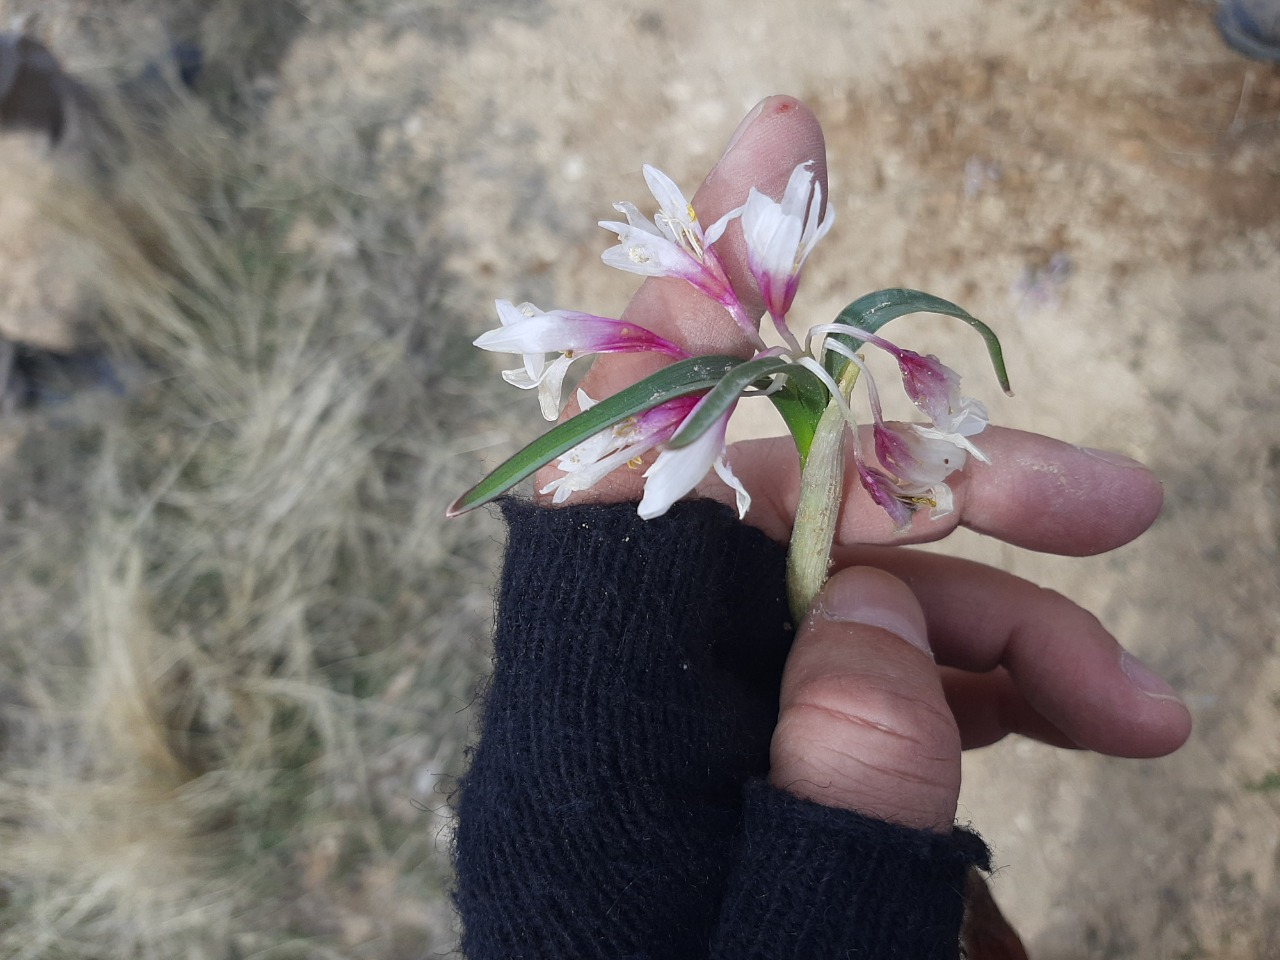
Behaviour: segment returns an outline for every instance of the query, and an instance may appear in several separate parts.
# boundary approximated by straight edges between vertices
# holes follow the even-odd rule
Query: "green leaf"
[[[824,383],[812,372],[802,367],[787,372],[787,382],[783,388],[769,397],[783,418],[796,444],[802,469],[806,462],[818,423],[830,399],[830,392]]]
[[[789,372],[792,368],[804,370],[791,362],[777,357],[765,357],[744,362],[725,375],[703,400],[698,408],[681,426],[665,445],[670,449],[677,449],[688,446],[704,433],[737,402],[744,389],[762,379],[778,373]]]
[[[888,322],[906,315],[924,312],[939,314],[959,319],[975,329],[984,339],[998,381],[1006,394],[1012,394],[1000,344],[996,334],[985,324],[952,302],[920,291],[903,288],[893,288],[874,292],[856,300],[841,311],[834,322],[848,325],[869,333],[875,333]],[[828,370],[837,377],[849,361],[834,352],[827,358]]]
[[[740,358],[725,356],[707,356],[687,359],[664,368],[552,429],[508,459],[455,501],[446,512],[446,516],[456,516],[490,502],[542,467],[587,438],[628,418],[674,398],[714,388],[730,371],[744,364]]]

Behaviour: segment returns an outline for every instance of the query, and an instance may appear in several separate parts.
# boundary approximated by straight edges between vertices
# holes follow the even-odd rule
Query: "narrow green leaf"
[[[542,467],[587,438],[634,415],[674,398],[713,388],[731,371],[744,364],[740,358],[725,356],[707,356],[687,359],[664,368],[552,429],[508,459],[455,501],[446,512],[447,517],[457,516],[491,501]]]
[[[666,444],[667,448],[678,449],[689,445],[704,433],[735,404],[744,389],[762,379],[781,372],[789,372],[795,365],[789,361],[776,357],[766,357],[744,362],[725,375],[703,400],[698,408],[682,425]]]
[[[802,469],[807,461],[817,426],[830,399],[830,393],[825,384],[810,371],[802,367],[787,372],[787,382],[783,388],[769,397],[771,401],[782,416],[796,444]]]
[[[1012,394],[998,336],[985,324],[952,302],[920,291],[903,288],[893,288],[877,291],[859,298],[842,310],[835,322],[848,325],[869,333],[875,333],[887,323],[905,315],[924,312],[939,314],[959,319],[975,329],[984,339],[998,381],[1006,394]],[[828,370],[837,376],[849,361],[833,352],[828,358]]]

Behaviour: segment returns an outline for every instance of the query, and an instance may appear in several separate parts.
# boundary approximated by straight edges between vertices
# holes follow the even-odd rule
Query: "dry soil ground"
[[[370,6],[370,15],[301,23],[269,80],[270,124],[315,143],[315,155],[337,165],[385,164],[387,177],[429,177],[442,194],[450,260],[480,328],[496,295],[611,314],[624,302],[632,284],[597,265],[607,239],[593,225],[617,198],[641,199],[640,163],[651,161],[690,186],[710,166],[741,115],[767,93],[786,92],[806,100],[826,126],[837,227],[812,260],[797,309],[818,323],[863,291],[914,285],[958,301],[1002,331],[1017,398],[983,390],[997,422],[1128,452],[1153,464],[1166,484],[1166,514],[1145,538],[1103,559],[1042,558],[961,534],[945,548],[1006,567],[1082,601],[1184,694],[1197,722],[1192,741],[1173,758],[1123,762],[1010,741],[970,756],[961,811],[992,843],[1001,866],[992,888],[1037,957],[1280,958],[1280,593],[1280,68],[1240,60],[1217,41],[1209,3],[1172,0],[832,0],[591,3],[587,0],[411,0]],[[910,340],[955,360],[976,391],[987,375],[977,342],[940,322],[919,322]],[[47,2],[50,39],[63,37],[70,65],[92,71],[105,58],[72,23],[83,5]],[[139,4],[137,37],[160,36],[152,11]],[[749,420],[743,435],[772,428]]]

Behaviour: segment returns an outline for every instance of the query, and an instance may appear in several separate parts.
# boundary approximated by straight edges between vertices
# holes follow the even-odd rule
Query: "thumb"
[[[777,787],[822,804],[855,810],[872,817],[913,827],[949,831],[955,815],[960,784],[961,740],[927,642],[924,612],[908,587],[888,573],[871,567],[854,567],[837,572],[821,592],[797,635],[783,674],[779,720],[772,740],[770,780]]]

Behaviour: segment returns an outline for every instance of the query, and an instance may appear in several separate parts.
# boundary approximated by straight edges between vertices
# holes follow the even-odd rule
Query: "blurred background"
[[[598,264],[611,238],[594,225],[621,198],[645,204],[640,164],[655,163],[692,191],[746,111],[771,92],[802,97],[826,127],[837,226],[811,259],[793,316],[826,323],[847,302],[877,287],[914,286],[957,301],[1001,332],[1017,397],[999,395],[978,339],[959,325],[925,317],[895,324],[896,339],[956,365],[999,423],[1125,452],[1153,464],[1166,485],[1166,513],[1141,541],[1095,560],[1040,557],[961,532],[942,548],[1010,569],[1084,603],[1185,696],[1198,724],[1190,744],[1170,759],[1124,762],[1010,741],[969,755],[960,812],[995,848],[993,891],[1036,958],[1280,958],[1280,256],[1280,67],[1236,54],[1214,29],[1215,3],[1192,0],[797,0],[635,0],[0,0],[0,552],[0,958],[413,958],[451,955],[456,936],[448,905],[450,805],[484,671],[502,526],[484,513],[445,523],[444,505],[542,427],[533,400],[510,394],[470,339],[492,324],[495,296],[617,316],[635,280]],[[740,437],[776,430],[764,404],[734,425]]]

